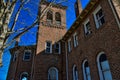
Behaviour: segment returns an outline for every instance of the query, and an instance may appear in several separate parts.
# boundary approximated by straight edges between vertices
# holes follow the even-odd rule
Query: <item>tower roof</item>
[[[62,5],[57,3],[51,2],[49,2],[45,0],[41,0],[40,4],[49,5],[51,3],[52,3],[52,7],[55,7],[63,9],[67,9],[67,6]]]

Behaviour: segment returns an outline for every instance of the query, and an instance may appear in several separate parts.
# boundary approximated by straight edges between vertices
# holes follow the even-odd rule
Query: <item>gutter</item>
[[[67,79],[65,80],[69,80],[68,77],[68,60],[67,49],[67,45],[65,41],[63,39],[62,42],[64,42],[65,46],[65,50],[66,58],[66,77]]]
[[[66,51],[65,49],[66,55],[66,72],[67,80],[69,80],[68,77],[68,60],[67,49],[67,45],[65,41],[65,47]]]

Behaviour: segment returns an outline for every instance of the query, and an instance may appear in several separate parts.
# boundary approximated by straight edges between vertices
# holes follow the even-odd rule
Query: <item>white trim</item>
[[[15,60],[16,62],[15,57],[17,59],[18,54],[17,50],[13,55],[12,61],[14,62]]]
[[[89,62],[88,61],[86,58],[83,62],[82,66],[83,70],[84,80],[89,80],[87,78],[89,77],[86,77],[85,68],[84,64],[85,66],[85,62]],[[91,75],[89,79],[90,80],[91,80]],[[88,66],[89,68],[89,65]]]
[[[87,80],[85,74],[86,76],[85,72],[85,68],[84,65],[87,60],[86,58],[83,62],[82,66],[83,70],[83,72],[84,80]]]
[[[117,23],[120,30],[120,22],[118,18],[114,8],[112,4],[111,0],[108,0],[109,3],[113,13]]]
[[[102,54],[104,54],[104,52],[100,52],[97,57],[97,63],[99,75],[100,80],[104,80],[103,77],[102,71],[100,66],[100,62],[99,59]]]
[[[58,80],[59,78],[58,79],[59,75],[59,72],[57,68],[55,67],[51,67],[50,69],[49,67],[48,74],[48,80],[49,80],[49,74],[51,69],[55,69],[57,74],[56,73],[56,77],[57,79],[55,80]]]
[[[74,70],[75,72],[75,67],[78,67],[75,65],[73,65],[73,80],[76,80],[75,77],[75,73]],[[80,80],[78,78],[78,76],[77,76],[77,80]],[[77,75],[78,75],[78,69],[77,71]]]

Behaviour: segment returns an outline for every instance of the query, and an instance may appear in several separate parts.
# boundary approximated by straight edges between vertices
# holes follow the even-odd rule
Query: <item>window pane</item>
[[[103,25],[105,22],[104,15],[102,9],[100,9],[96,14],[97,21],[99,26]]]
[[[91,76],[89,74],[87,77],[87,80],[91,80]]]
[[[110,71],[106,71],[102,74],[104,74],[105,80],[112,80],[111,72]]]
[[[58,53],[59,53],[59,49],[55,49],[55,52]]]
[[[84,26],[86,27],[85,30],[86,28],[85,33],[87,35],[91,33],[91,31],[90,22],[89,22]]]
[[[73,74],[74,76],[74,80],[78,80],[78,72],[77,67],[74,67],[73,71],[74,69],[73,73],[74,72]]]
[[[22,80],[27,80],[27,78],[25,77],[23,77]]]
[[[101,21],[102,24],[105,23],[104,16],[103,18],[102,16]]]
[[[24,56],[24,60],[29,60],[31,56],[31,52],[27,51],[26,51]]]
[[[46,52],[50,52],[50,48],[46,48]]]
[[[57,73],[55,69],[51,69],[49,73],[49,80],[57,80]]]
[[[101,66],[103,71],[105,70],[109,70],[109,68],[110,70],[109,65],[107,60],[103,62],[101,62]]]
[[[47,47],[50,47],[51,43],[49,42],[47,42]]]
[[[59,50],[60,48],[60,44],[58,43],[57,43],[55,45],[55,52],[58,53],[61,51]]]
[[[46,42],[46,53],[50,53],[52,49],[52,46],[51,42]]]
[[[68,50],[70,53],[71,49],[71,40],[69,40],[68,43]]]
[[[90,74],[90,68],[88,67],[86,67],[86,73],[87,75]]]
[[[61,25],[61,17],[60,13],[56,12],[55,17],[56,23],[57,25]]]

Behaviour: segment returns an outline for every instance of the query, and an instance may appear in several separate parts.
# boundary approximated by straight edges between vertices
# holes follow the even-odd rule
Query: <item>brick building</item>
[[[43,20],[40,21],[40,25],[37,38],[37,45],[35,46],[17,46],[14,48],[10,50],[13,58],[11,58],[11,62],[8,74],[7,80],[24,80],[22,79],[29,80],[120,80],[120,46],[120,15],[119,10],[120,12],[120,4],[119,0],[91,0],[88,4],[85,9],[82,10],[79,0],[77,0],[76,4],[75,5],[76,16],[77,18],[69,30],[66,33],[66,16],[65,12],[66,8],[65,6],[57,5],[52,6],[43,17]],[[40,9],[40,13],[48,4],[48,2],[44,2],[41,6]]]

